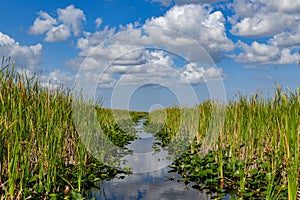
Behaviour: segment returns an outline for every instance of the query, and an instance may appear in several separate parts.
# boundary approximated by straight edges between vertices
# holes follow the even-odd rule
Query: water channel
[[[170,178],[174,178],[176,181],[181,176],[177,174],[168,172],[171,170],[168,166],[172,162],[167,159],[168,152],[162,149],[156,152],[153,148],[153,143],[156,139],[153,134],[145,132],[143,128],[144,120],[146,119],[141,119],[135,128],[137,132],[138,138],[127,145],[127,148],[133,151],[133,153],[124,157],[123,160],[125,161],[124,166],[130,165],[133,170],[133,175],[122,175],[109,181],[102,181],[97,184],[102,189],[95,190],[91,190],[86,199],[113,200],[135,200],[154,199],[173,200],[177,199],[192,200],[196,199],[205,200],[210,199],[210,196],[204,193],[194,190],[191,185],[185,185],[184,183],[170,180]]]

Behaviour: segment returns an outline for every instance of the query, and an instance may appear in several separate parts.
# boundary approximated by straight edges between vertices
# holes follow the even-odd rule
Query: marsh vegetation
[[[224,106],[212,101],[208,101],[201,104],[194,108],[200,116],[194,140],[187,150],[170,167],[183,176],[180,180],[186,183],[195,183],[193,187],[198,190],[204,190],[208,189],[217,199],[229,193],[233,197],[254,199],[292,199],[296,200],[300,181],[300,165],[299,160],[300,138],[300,89],[294,91],[288,90],[283,92],[279,85],[277,86],[274,97],[270,99],[262,99],[258,95],[246,96],[240,96],[234,101],[230,102]],[[162,145],[166,146],[171,142],[178,132],[183,131],[181,123],[182,113],[193,113],[190,108],[168,108],[163,110],[153,111],[151,119],[148,123],[150,127],[159,127],[159,131],[156,130],[156,136],[161,139]],[[213,110],[224,110],[218,113],[224,112],[224,123],[217,134],[218,138],[208,151],[202,153],[209,140],[205,140],[205,134],[209,134],[209,128],[216,118],[212,114]],[[167,117],[165,121],[159,120],[164,118],[165,114]],[[192,122],[193,125],[198,122]],[[192,114],[189,119],[193,118]]]
[[[0,195],[1,199],[15,199],[36,198],[40,199],[49,198],[61,198],[63,197],[80,199],[86,188],[93,187],[95,182],[102,179],[111,179],[118,173],[122,172],[127,173],[119,169],[112,168],[105,165],[94,158],[81,141],[75,127],[72,112],[72,95],[68,89],[60,88],[52,90],[41,87],[37,78],[19,74],[14,69],[9,60],[3,60],[0,72]],[[100,122],[101,127],[107,136],[115,144],[120,147],[126,146],[127,142],[135,138],[129,123],[126,132],[119,128],[113,118],[111,110],[101,108],[100,105],[95,105],[96,112]],[[136,121],[139,115],[131,111],[130,115]],[[126,119],[123,119],[123,123],[126,124]],[[126,111],[116,111],[121,113]]]
[[[178,180],[187,184],[192,183],[194,189],[209,191],[218,199],[227,194],[231,194],[233,198],[255,199],[285,199],[296,200],[297,193],[299,186],[300,168],[299,159],[300,137],[300,89],[293,91],[288,90],[284,91],[277,85],[274,97],[269,99],[260,98],[257,94],[249,97],[241,95],[235,100],[223,105],[210,101],[204,102],[192,108],[181,108],[177,107],[155,110],[149,113],[106,109],[101,107],[101,104],[94,105],[100,127],[108,138],[117,146],[123,147],[136,138],[133,126],[139,119],[144,117],[148,118],[145,125],[148,132],[152,131],[162,147],[173,148],[174,152],[179,145],[167,146],[188,132],[194,132],[191,142],[170,167],[183,177]],[[123,169],[110,167],[99,161],[88,151],[78,135],[74,122],[72,110],[72,101],[75,101],[68,89],[60,88],[51,90],[41,87],[37,78],[18,74],[8,60],[3,60],[0,73],[0,199],[33,199],[65,198],[83,199],[86,189],[96,187],[95,183],[102,179],[112,179],[119,173],[131,173]],[[213,111],[223,113],[224,117],[216,139],[211,147],[206,149],[206,134],[216,119],[212,116]],[[182,116],[190,122],[182,124]],[[112,113],[117,112],[118,120]]]

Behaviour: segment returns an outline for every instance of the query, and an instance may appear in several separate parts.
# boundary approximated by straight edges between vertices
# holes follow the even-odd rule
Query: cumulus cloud
[[[294,27],[298,27],[300,16],[299,9],[300,11],[300,5],[299,1],[289,0],[280,1],[264,0],[235,0],[232,6],[235,13],[230,19],[232,26],[231,33],[236,35],[243,36],[251,37],[272,36],[287,30],[293,29]]]
[[[161,17],[153,18],[147,21],[145,26],[153,27],[162,27],[167,29],[171,29],[187,35],[194,39],[212,56],[215,61],[219,61],[221,52],[226,51],[224,52],[233,50],[234,46],[231,40],[227,38],[225,27],[225,20],[222,12],[218,11],[212,12],[209,7],[199,5],[189,4],[191,5],[175,6],[169,10],[165,15]],[[156,36],[157,37],[162,34],[159,31]],[[155,32],[151,33],[155,35]]]
[[[79,38],[77,42],[77,48],[81,51],[79,55],[80,57],[84,57],[90,54],[91,50],[96,47],[100,47],[101,42],[114,35],[115,33],[115,28],[109,28],[106,26],[102,31],[98,31],[92,34],[88,32],[86,32],[84,33],[84,37]]]
[[[105,27],[103,30],[92,33],[85,32],[83,37],[78,40],[77,47],[80,51],[77,58],[69,62],[76,65],[76,61],[84,61],[76,66],[88,73],[95,71],[105,74],[105,81],[101,81],[104,87],[111,86],[121,78],[123,84],[135,84],[139,82],[165,82],[166,84],[183,83],[197,84],[207,80],[224,78],[221,70],[213,70],[213,68],[204,68],[202,64],[214,65],[214,61],[219,61],[222,53],[231,51],[234,47],[233,42],[227,38],[225,31],[225,20],[223,14],[219,11],[214,11],[208,6],[189,4],[190,5],[175,6],[168,11],[164,16],[150,18],[139,29],[135,28],[134,24],[129,24],[118,29]],[[191,68],[185,67],[183,71],[174,62],[174,55],[184,58],[189,62],[197,63],[196,68]],[[184,76],[180,76],[183,72]]]
[[[146,52],[148,52],[147,50],[145,53],[145,49],[138,49],[133,51],[132,51],[124,55],[123,55],[116,59],[112,61],[112,65],[129,65],[127,66],[134,65],[138,65],[145,64],[148,59],[149,59]]]
[[[56,19],[55,19],[48,14],[48,13],[41,11],[37,14],[40,16],[36,18],[33,25],[31,27],[29,31],[30,34],[42,34],[51,29],[53,25],[55,25],[57,23]]]
[[[162,84],[166,86],[173,86],[177,84],[197,84],[212,80],[219,80],[225,78],[221,69],[199,67],[194,63],[191,65],[188,64],[182,68],[176,66],[172,57],[169,53],[162,50],[145,49],[139,50],[128,53],[111,62],[110,65],[103,69],[103,63],[94,57],[86,59],[82,67],[86,68],[84,72],[91,75],[84,75],[90,79],[94,78],[92,82],[99,82],[99,88],[111,88],[118,84],[124,86],[134,86],[143,83],[153,83]],[[95,76],[95,71],[99,72],[99,70],[95,70],[91,65],[96,66],[102,71],[99,76]]]
[[[243,42],[239,41],[236,46],[242,50],[242,51],[236,55],[232,55],[238,62],[245,63],[249,63],[270,64],[287,64],[296,63],[297,61],[297,57],[296,53],[291,53],[290,49],[286,48],[280,48],[272,44],[268,43],[266,44],[262,43],[254,42],[250,45],[247,44]]]
[[[278,11],[286,13],[290,13],[291,14],[299,12],[300,8],[300,2],[298,1],[289,0],[275,1],[270,0],[267,0],[263,1],[267,6],[270,10]]]
[[[275,13],[268,13],[268,14],[260,12],[255,15],[255,17],[247,17],[242,19],[241,21],[234,25],[231,31],[232,35],[233,34],[250,37],[271,36],[272,36],[294,25],[295,21],[294,22],[294,17],[291,15],[283,15],[279,12]]]
[[[213,12],[204,5],[192,5],[175,6],[168,11],[164,16],[148,19],[141,29],[135,29],[133,24],[129,24],[117,33],[115,28],[106,28],[102,31],[98,31],[92,34],[87,34],[78,40],[77,46],[81,51],[79,56],[87,56],[94,48],[93,52],[99,56],[106,57],[112,59],[136,48],[142,48],[146,46],[155,46],[167,49],[171,49],[180,54],[187,57],[192,61],[198,61],[210,55],[214,61],[219,61],[223,52],[228,52],[233,50],[234,46],[233,42],[227,38],[225,27],[225,20],[223,14],[219,11]],[[99,44],[112,35],[114,35],[114,41],[108,41],[112,44],[106,45],[98,45]],[[97,50],[94,49],[97,46]]]
[[[229,1],[227,0],[174,0],[176,4],[180,5],[185,4],[212,4],[218,2],[225,1]]]
[[[210,80],[219,80],[224,78],[224,76],[222,70],[223,69],[211,67],[205,69],[204,67],[196,67],[198,66],[194,63],[189,63],[181,70],[180,81],[186,83],[192,84],[196,84],[209,81]]]
[[[53,27],[48,31],[44,40],[47,42],[63,41],[67,39],[71,34],[71,33],[68,27],[63,24],[60,25],[56,27]]]
[[[3,56],[7,57],[11,57],[18,62],[16,64],[33,69],[37,67],[37,66],[40,62],[42,54],[42,45],[38,43],[39,44],[29,46],[21,45],[12,38],[4,33],[0,32],[0,50]]]
[[[178,70],[174,69],[175,66],[170,56],[165,52],[160,50],[156,50],[152,51],[143,49],[145,50],[141,50],[127,54],[112,62],[110,66],[107,66],[99,76],[98,79],[100,89],[101,88],[113,87],[117,83],[123,86],[127,85],[128,86],[151,82],[168,84],[175,83],[171,80],[178,78]],[[138,57],[143,58],[143,62],[132,64],[131,62],[129,65],[127,59],[131,60]],[[127,62],[121,64],[120,60],[123,61],[127,61]],[[87,73],[91,73],[88,69]]]
[[[273,36],[274,37],[270,39],[270,43],[276,46],[281,47],[296,47],[300,46],[300,26],[298,26],[298,28],[292,31],[288,32],[283,32]]]
[[[96,26],[96,28],[99,28],[102,23],[102,18],[98,18],[100,17],[96,18],[95,22]]]
[[[261,37],[270,38],[260,42],[254,41],[250,45],[240,41],[236,43],[236,47],[242,52],[232,56],[239,62],[245,63],[272,64],[289,64],[297,62],[297,56],[294,52],[299,48],[300,42],[300,29],[299,27],[300,15],[299,11],[300,7],[300,2],[291,0],[276,1],[266,0],[235,0],[231,5],[235,15],[229,17],[229,21],[232,26],[231,33],[239,36],[257,38]]]
[[[44,34],[46,31],[46,36],[44,40],[47,42],[53,42],[67,40],[73,33],[75,36],[79,36],[82,30],[82,23],[86,21],[85,15],[81,9],[75,8],[72,4],[63,9],[59,8],[58,7],[57,12],[58,18],[56,19],[52,17],[47,13],[42,11],[38,13],[39,16],[35,19],[34,24],[30,27],[29,32],[31,34]]]
[[[86,21],[86,20],[85,16],[82,10],[76,8],[72,5],[70,5],[65,8],[66,9],[57,9],[58,17],[63,23],[64,24],[71,29],[75,36],[78,36],[82,29],[82,22]]]

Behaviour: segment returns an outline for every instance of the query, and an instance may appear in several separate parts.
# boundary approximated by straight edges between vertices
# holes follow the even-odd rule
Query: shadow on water
[[[186,185],[182,182],[175,181],[181,178],[178,174],[169,172],[171,169],[167,166],[172,163],[167,158],[168,152],[160,148],[159,151],[153,149],[153,143],[156,142],[156,138],[151,134],[144,131],[143,126],[145,119],[141,119],[135,128],[137,131],[138,139],[127,145],[127,148],[133,151],[133,154],[127,155],[123,158],[123,167],[128,166],[132,167],[134,173],[131,175],[120,175],[115,179],[108,181],[100,181],[97,185],[101,189],[93,189],[88,192],[87,199],[96,198],[94,199],[113,200],[129,200],[134,199],[138,200],[143,199],[170,199],[174,200],[176,199],[180,200],[182,199],[191,200],[195,199],[206,200],[210,199],[211,195],[194,190],[191,185]],[[230,198],[223,198],[224,200]]]

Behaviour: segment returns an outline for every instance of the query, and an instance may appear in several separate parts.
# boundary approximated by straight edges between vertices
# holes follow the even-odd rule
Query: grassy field
[[[113,169],[96,160],[86,148],[78,134],[75,128],[72,110],[72,96],[69,90],[62,88],[51,90],[40,87],[38,79],[34,77],[28,77],[21,75],[15,71],[9,60],[3,60],[0,72],[0,199],[21,199],[32,198],[36,199],[59,198],[70,198],[81,199],[85,189],[93,186],[93,183],[101,179],[109,179],[113,177],[123,169]],[[94,105],[102,129],[109,139],[116,145],[123,148],[128,142],[136,137],[131,124],[144,114],[132,112],[128,115],[121,113],[128,113],[128,111],[115,111],[121,118],[122,127],[128,127],[125,131],[119,128],[117,123],[112,116],[112,110],[104,109],[99,105]],[[86,103],[76,99],[81,106]]]
[[[296,91],[283,91],[278,85],[274,97],[266,100],[254,95],[249,97],[241,96],[225,105],[207,101],[193,108],[168,108],[147,113],[102,108],[100,104],[92,105],[96,112],[97,120],[103,132],[112,143],[119,147],[123,147],[130,141],[136,138],[135,131],[133,127],[140,118],[147,117],[145,129],[154,133],[164,146],[173,152],[177,152],[176,159],[171,168],[182,175],[181,181],[187,183],[192,182],[195,189],[200,190],[208,189],[217,199],[229,193],[234,197],[244,199],[283,199],[296,200],[300,174],[299,154],[300,142],[300,88]],[[84,138],[78,134],[74,121],[75,114],[73,105],[76,100],[79,110],[84,110],[87,102],[78,99],[74,99],[68,89],[60,88],[53,90],[40,87],[38,79],[34,77],[29,77],[16,73],[8,60],[3,60],[0,72],[0,199],[51,199],[82,199],[86,189],[94,187],[94,183],[102,179],[111,179],[124,170],[109,167],[95,158],[91,152],[88,144],[97,142],[94,135],[86,134]],[[98,151],[105,157],[109,150],[105,147]],[[82,121],[89,120],[88,116],[80,116]],[[185,140],[185,144],[180,143]]]
[[[283,199],[296,200],[297,194],[297,188],[299,188],[300,174],[299,152],[300,146],[300,88],[296,91],[284,91],[278,86],[272,99],[265,100],[256,95],[250,97],[240,96],[236,101],[232,101],[225,105],[221,105],[214,102],[205,102],[193,108],[170,108],[153,111],[147,126],[153,129],[157,136],[166,147],[176,138],[180,140],[180,132],[195,131],[193,143],[171,166],[177,172],[184,176],[180,180],[188,183],[192,181],[196,183],[193,187],[199,190],[207,189],[218,198],[230,193],[233,197],[247,199]],[[206,145],[215,139],[211,137],[205,137],[211,130],[218,131],[217,138],[209,150]],[[182,120],[183,116],[189,113],[192,116],[184,118],[195,119],[190,121]],[[225,123],[218,128],[210,129],[210,127],[221,122]],[[200,118],[195,118],[193,113],[199,113]],[[218,118],[213,112],[218,113],[223,120]]]

